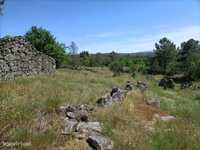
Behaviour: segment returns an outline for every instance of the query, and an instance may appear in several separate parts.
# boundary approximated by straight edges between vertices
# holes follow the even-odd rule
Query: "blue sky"
[[[108,52],[113,51],[125,53],[143,51],[149,51],[153,50],[155,42],[165,36],[172,40],[177,44],[179,44],[183,41],[193,38],[200,40],[200,0],[6,0],[4,10],[4,16],[0,17],[0,36],[9,35],[23,35],[30,27],[34,25],[45,28],[52,32],[59,41],[69,45],[71,41],[75,41],[79,47],[80,51],[85,50],[93,53],[98,52]]]

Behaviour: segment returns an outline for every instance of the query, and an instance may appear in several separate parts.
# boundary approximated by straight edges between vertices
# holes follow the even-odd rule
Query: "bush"
[[[189,74],[191,78],[195,80],[200,79],[200,53],[192,53],[189,57],[189,65],[188,63],[189,67]]]
[[[56,60],[56,64],[58,68],[62,63],[64,61],[65,55],[65,45],[57,42],[55,37],[47,30],[42,28],[38,28],[35,26],[34,26],[25,34],[25,38],[32,43],[32,44],[37,50],[42,52],[50,56]]]
[[[123,72],[123,65],[118,61],[116,61],[114,62],[109,65],[109,69],[114,73],[114,76],[116,76],[120,75],[121,72]]]

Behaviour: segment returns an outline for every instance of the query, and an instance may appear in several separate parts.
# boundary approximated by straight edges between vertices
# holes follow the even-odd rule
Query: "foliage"
[[[156,49],[155,52],[155,57],[153,63],[153,68],[151,69],[155,70],[160,73],[165,74],[174,74],[175,72],[176,62],[177,54],[177,50],[175,44],[166,38],[165,37],[158,41],[160,42],[155,44]]]
[[[39,28],[35,26],[34,26],[25,34],[25,38],[33,44],[33,45],[37,50],[42,52],[50,56],[56,60],[56,64],[58,68],[62,63],[64,61],[65,53],[65,45],[60,43],[56,41],[56,39],[48,30],[41,28]]]
[[[200,78],[199,73],[200,63],[199,65],[200,46],[199,41],[193,40],[195,39],[191,39],[186,42],[181,43],[181,48],[179,54],[179,60],[181,71],[188,76],[192,77],[190,78],[198,79]]]
[[[155,45],[156,48],[155,53],[155,57],[152,59],[150,68],[149,72],[153,74],[164,74],[171,75],[176,73],[183,74],[190,79],[195,80],[196,80],[200,79],[199,70],[200,66],[199,62],[200,56],[200,46],[199,41],[192,39],[189,40],[185,42],[181,43],[181,47],[177,49],[176,48],[175,44],[166,38],[162,38],[159,42],[159,45],[157,42]]]
[[[192,79],[200,79],[200,53],[195,52],[191,54],[190,55],[188,59],[188,67],[189,71],[188,69],[189,74]]]
[[[89,54],[89,52],[85,51],[84,51],[80,53],[80,59],[81,65],[86,66],[91,66],[92,64],[91,65],[92,61],[91,63],[91,58]]]
[[[116,61],[115,61],[109,65],[110,70],[114,73],[114,76],[120,75],[121,72],[123,72],[123,66],[120,62]]]

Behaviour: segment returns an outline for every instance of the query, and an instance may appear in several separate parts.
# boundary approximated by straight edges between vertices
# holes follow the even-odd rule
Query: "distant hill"
[[[146,52],[142,52],[128,53],[120,53],[118,54],[124,55],[137,56],[151,57],[155,56],[154,55],[154,52],[152,51],[148,51]]]
[[[142,52],[128,53],[115,53],[119,55],[129,56],[133,56],[146,57],[153,57],[154,56],[154,52],[152,51],[145,51],[147,52]],[[96,54],[91,54],[94,55],[99,54],[104,55],[108,55],[111,53],[94,53]]]

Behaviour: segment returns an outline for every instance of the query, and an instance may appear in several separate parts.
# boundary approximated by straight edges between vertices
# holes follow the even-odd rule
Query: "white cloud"
[[[178,31],[174,31],[167,33],[165,33],[164,36],[168,37],[172,40],[177,44],[181,44],[180,43],[189,39],[192,38],[199,40],[200,40],[200,26],[187,26],[189,27],[184,27],[177,30]]]
[[[100,38],[105,38],[109,39],[109,40],[97,43],[98,42],[95,42],[87,44],[82,45],[81,49],[82,48],[86,50],[93,50],[90,52],[109,52],[113,50],[117,51],[118,52],[127,52],[146,51],[150,51],[154,49],[154,44],[159,41],[162,37],[166,37],[173,41],[178,46],[179,46],[181,42],[186,41],[191,38],[195,39],[200,40],[200,25],[195,25],[197,26],[188,26],[180,28],[172,29],[159,30],[158,33],[152,34],[143,35],[130,37],[125,37],[125,32],[121,32],[113,33],[111,32],[94,35],[93,37]],[[114,36],[122,36],[120,41],[112,41],[112,37],[116,37]],[[93,36],[89,36],[88,38],[89,38]]]

